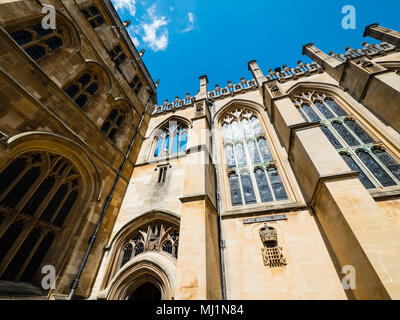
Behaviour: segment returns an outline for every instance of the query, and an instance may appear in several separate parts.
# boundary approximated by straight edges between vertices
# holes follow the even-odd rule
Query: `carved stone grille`
[[[261,229],[260,227],[259,233],[261,240],[263,244],[263,248],[261,248],[263,257],[264,265],[271,268],[287,266],[287,262],[282,253],[282,247],[278,247],[278,240],[277,233],[276,229],[272,227],[267,224],[263,224],[265,225]]]
[[[162,252],[176,259],[178,255],[179,237],[179,230],[177,226],[161,222],[155,222],[140,228],[133,233],[131,239],[125,243],[122,249],[120,267],[127,263],[133,256],[137,256],[143,253],[151,251],[152,252]]]

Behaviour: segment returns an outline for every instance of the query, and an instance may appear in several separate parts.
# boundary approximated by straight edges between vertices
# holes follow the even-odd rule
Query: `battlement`
[[[232,82],[228,80],[228,85],[222,88],[217,83],[214,90],[208,93],[208,97],[214,99],[218,99],[223,98],[230,95],[233,95],[246,92],[247,91],[258,88],[256,81],[253,79],[249,80],[245,80],[245,79],[246,78],[242,77],[240,82],[236,84],[232,84]]]
[[[298,61],[298,66],[294,68],[290,68],[285,65],[281,68],[276,68],[275,71],[269,68],[269,73],[266,75],[267,81],[273,81],[277,80],[279,82],[285,82],[291,80],[295,80],[299,78],[309,76],[314,73],[322,72],[323,68],[319,64],[315,62],[309,63],[303,63],[300,61]]]
[[[192,106],[195,101],[196,101],[196,97],[192,96],[188,93],[187,93],[185,98],[183,99],[179,99],[178,95],[173,102],[168,102],[167,98],[161,106],[156,106],[154,111],[153,114],[160,114],[166,112],[168,112],[174,110],[188,107]]]
[[[379,44],[370,44],[366,42],[362,42],[363,49],[354,49],[347,47],[345,50],[347,51],[343,54],[336,54],[331,51],[329,54],[331,56],[342,62],[349,60],[355,59],[363,56],[368,57],[383,56],[389,54],[398,49],[397,47],[393,45],[386,42],[382,42]]]

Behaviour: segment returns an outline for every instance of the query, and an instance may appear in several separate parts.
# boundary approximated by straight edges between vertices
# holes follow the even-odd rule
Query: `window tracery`
[[[0,214],[6,218],[4,223],[0,225],[0,262],[7,256],[9,260],[5,264],[0,278],[4,280],[31,282],[57,235],[61,232],[81,193],[82,179],[79,173],[70,161],[59,155],[51,153],[36,151],[22,154],[15,159],[0,172]]]
[[[359,177],[360,181],[367,189],[371,189],[379,187],[388,187],[400,185],[399,172],[400,165],[376,140],[355,120],[353,116],[347,113],[334,97],[330,95],[316,91],[304,91],[294,96],[292,100],[300,114],[306,122],[312,122],[316,121],[320,122],[320,128],[344,160],[353,171],[360,172]]]
[[[87,71],[69,85],[65,90],[66,94],[73,100],[80,109],[84,109],[88,105],[99,89],[99,79],[96,73],[91,71]]]
[[[159,157],[166,156],[171,154],[175,154],[186,151],[187,145],[188,133],[188,129],[186,125],[180,122],[174,120],[169,122],[168,124],[161,129],[157,129],[155,143],[154,157]]]
[[[43,29],[41,23],[30,25],[26,25],[22,27],[17,30],[10,32],[10,36],[21,46],[32,59],[37,60],[42,57],[52,54],[57,49],[63,46],[64,42],[64,38],[65,30],[59,27],[56,29]]]
[[[148,251],[164,253],[167,254],[176,259],[178,255],[179,235],[179,230],[177,226],[161,222],[155,222],[146,225],[140,228],[133,233],[131,238],[125,244],[121,252],[120,268],[128,262],[131,258],[139,255]]]
[[[288,198],[266,139],[265,134],[258,117],[252,110],[245,108],[237,108],[229,111],[223,116],[221,124],[224,150],[232,206],[237,206],[255,204],[260,202],[264,203],[269,202],[287,200]]]

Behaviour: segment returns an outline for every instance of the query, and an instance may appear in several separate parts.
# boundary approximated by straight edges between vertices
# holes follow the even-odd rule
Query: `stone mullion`
[[[27,166],[22,172],[15,180],[7,189],[3,194],[3,196],[1,200],[3,200],[6,195],[11,191],[20,180],[30,169],[34,168],[35,167],[31,165],[27,165]],[[0,238],[2,237],[8,228],[8,227],[12,225],[17,218],[19,218],[20,214],[19,210],[15,209],[12,209],[13,213],[10,219],[7,219],[8,223],[3,226],[5,227],[1,230],[0,228]],[[31,190],[31,189],[25,194],[23,198],[25,198],[32,195],[29,191]],[[41,178],[39,177],[38,181]],[[18,203],[17,206],[18,208]]]
[[[15,280],[17,283],[20,279],[20,278],[31,260],[37,249],[41,243],[44,238],[47,234],[48,233],[43,230],[41,231],[43,231],[40,236],[39,238],[26,259],[17,275],[16,275]]]
[[[29,219],[23,217],[23,219],[26,223],[24,224],[24,228],[12,246],[11,246],[3,260],[2,265],[0,263],[0,278],[13,258],[20,248],[25,240],[33,229],[34,229],[36,225],[35,224],[31,219],[27,220]]]
[[[8,188],[4,191],[2,195],[0,195],[0,201],[2,201],[7,195],[15,186],[28,171],[34,167],[30,164],[27,164],[23,171],[19,174],[17,178],[10,184]]]
[[[338,150],[337,150],[340,155],[340,151],[345,151],[345,152],[350,154],[353,160],[360,168],[363,172],[374,185],[376,187],[381,186],[380,182],[377,179],[370,171],[363,162],[359,158],[355,151],[355,149],[365,146],[361,145],[354,147],[349,146],[342,136],[338,133],[332,125],[332,121],[337,121],[343,124],[344,126],[344,121],[340,119],[340,117],[337,118],[328,120],[327,119],[326,124],[327,126],[331,132],[342,145],[344,147]],[[350,131],[354,137],[354,135],[351,129]],[[346,129],[348,129],[349,131],[349,129],[346,125]]]
[[[264,169],[264,173],[266,177],[267,182],[270,189],[273,200],[273,201],[277,201],[276,198],[274,190],[272,186],[272,184],[270,180],[270,178],[267,171],[268,167],[268,164]],[[276,168],[279,174],[280,175],[278,168]],[[283,182],[282,183],[283,185]]]
[[[373,153],[370,148],[363,147],[367,149],[366,152],[376,161],[383,171],[385,171],[392,179],[396,184],[399,184],[398,180],[387,168]],[[369,169],[360,159],[360,162],[365,166],[368,171],[368,173],[370,173],[378,183],[378,186],[382,188],[386,188],[381,183]]]
[[[34,215],[35,219],[35,223],[36,222],[40,219],[40,217],[44,210],[52,199],[55,194],[58,190],[61,185],[65,182],[66,178],[73,168],[73,167],[72,163],[67,169],[66,167],[65,173],[60,177],[56,177],[56,181],[54,185],[48,194],[39,206]]]
[[[381,162],[379,158],[372,152],[371,148],[368,148],[371,156],[372,156],[387,174],[393,179],[396,184],[400,185],[400,181],[389,169],[383,162]],[[386,149],[387,148],[383,148],[383,151],[384,149],[387,154],[388,153]],[[396,158],[392,159],[397,162]]]
[[[48,157],[47,159],[47,166],[43,165],[39,167],[43,170],[41,170],[41,173],[39,177],[29,189],[23,197],[21,198],[16,206],[16,210],[17,214],[23,213],[22,212],[22,210],[37,190],[41,185],[45,179],[49,177],[50,165]]]
[[[70,188],[66,194],[63,199],[60,203],[56,210],[55,210],[53,215],[50,221],[49,222],[50,224],[54,224],[53,223],[57,216],[60,210],[69,196],[73,190],[73,189]]]

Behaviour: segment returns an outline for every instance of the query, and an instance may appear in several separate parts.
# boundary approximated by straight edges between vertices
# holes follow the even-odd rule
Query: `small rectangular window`
[[[136,75],[133,80],[129,83],[130,87],[132,88],[136,95],[138,95],[139,94],[141,89],[143,86],[143,85],[138,76]]]
[[[118,45],[112,49],[109,53],[112,59],[117,66],[119,66],[126,58],[126,56],[119,45]]]
[[[164,167],[160,167],[159,170],[159,174],[158,183],[164,183],[166,180],[167,168],[169,167],[165,166]]]
[[[91,6],[87,8],[82,10],[82,12],[93,28],[95,28],[103,24],[104,24],[104,20],[97,8],[98,7],[93,6]]]

